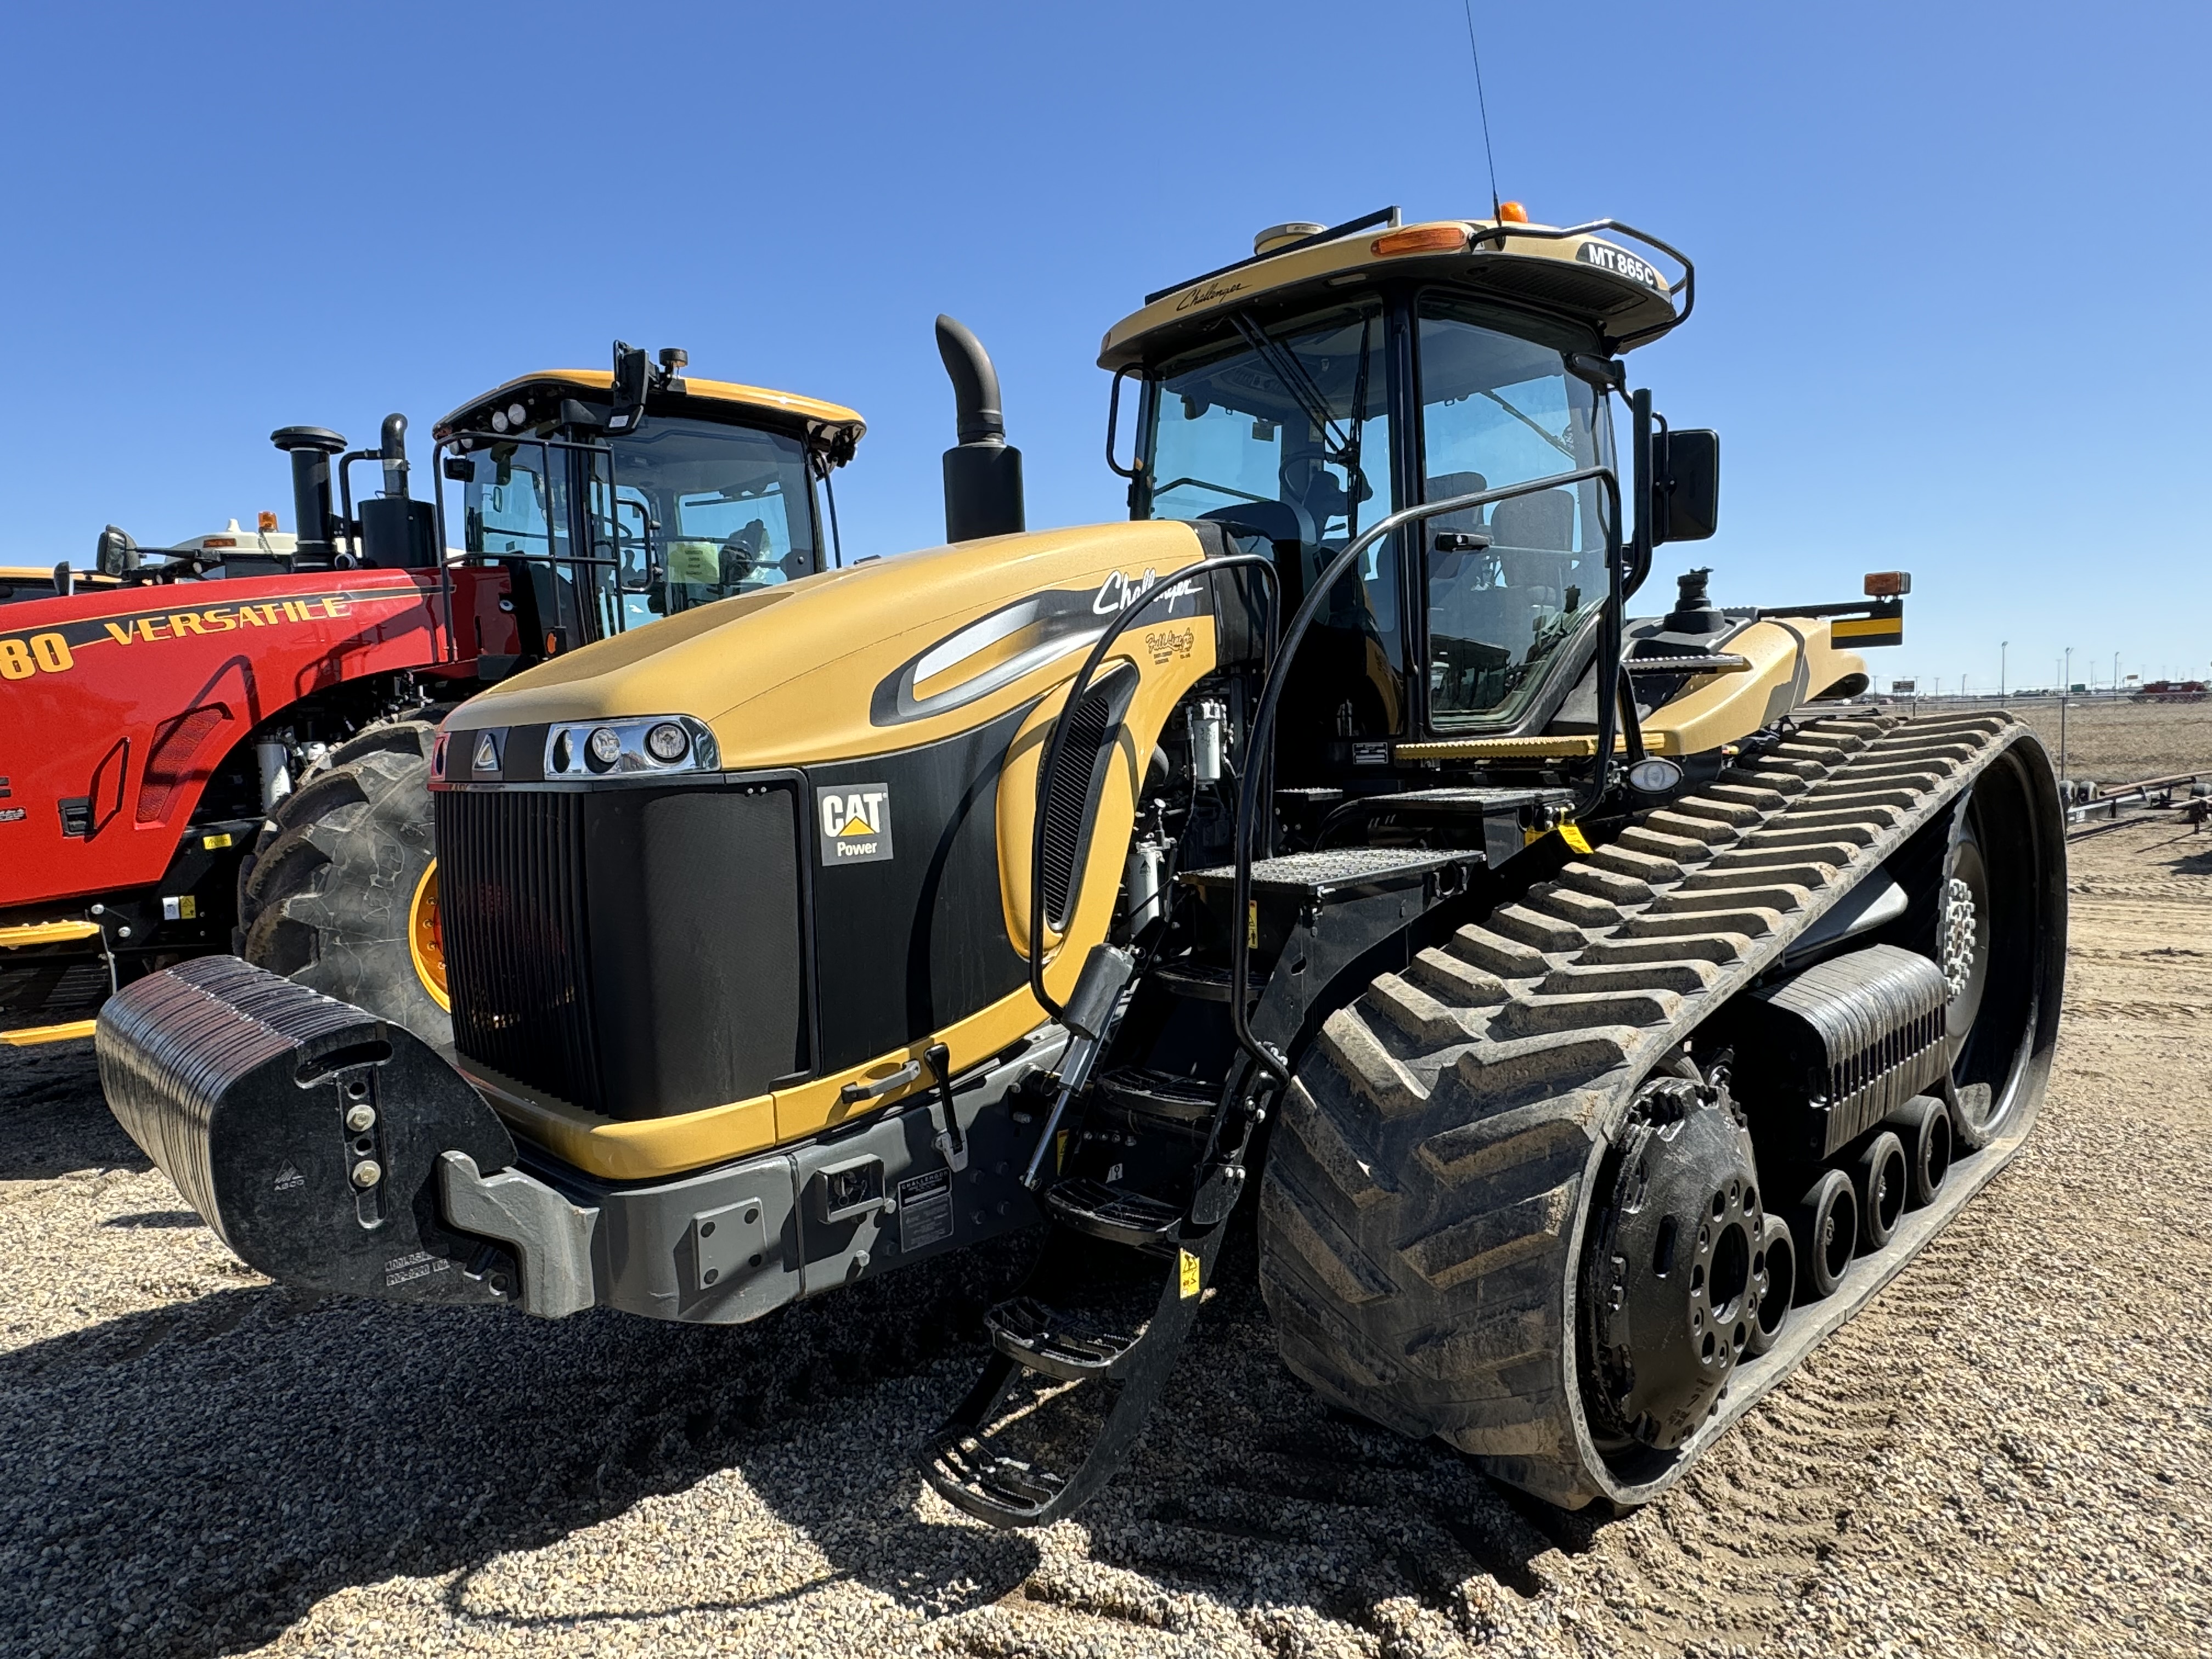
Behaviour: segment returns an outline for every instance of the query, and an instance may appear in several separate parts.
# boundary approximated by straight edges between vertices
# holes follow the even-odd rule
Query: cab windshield
[[[599,612],[598,632],[611,633],[717,599],[795,580],[821,568],[811,473],[804,444],[786,435],[691,418],[655,416],[634,434],[615,437],[605,451],[591,445],[511,441],[493,445],[473,459],[465,495],[465,547],[475,556],[550,559],[556,608],[565,625],[580,603],[579,580]]]
[[[662,572],[657,606],[671,613],[811,574],[820,568],[811,479],[804,445],[791,436],[690,419],[651,416],[636,434],[614,440],[616,477],[615,529],[631,563],[642,555],[641,526],[649,526],[653,558]],[[594,506],[605,513],[604,495]]]

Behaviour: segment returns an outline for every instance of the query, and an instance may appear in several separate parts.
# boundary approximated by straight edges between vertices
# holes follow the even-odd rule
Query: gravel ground
[[[594,1314],[561,1322],[294,1298],[232,1261],[106,1117],[82,1048],[0,1058],[0,1258],[14,1265],[0,1316],[0,1647],[11,1655],[276,1653],[954,1655],[2185,1654],[2212,1647],[2212,1345],[2206,1318],[2212,1252],[2212,842],[2158,823],[2097,836],[2075,848],[2073,974],[2058,1073],[2039,1129],[2018,1162],[1907,1272],[1664,1499],[1624,1520],[1566,1517],[1504,1495],[1451,1453],[1331,1419],[1276,1362],[1245,1261],[1227,1271],[1143,1454],[1079,1518],[1037,1534],[998,1534],[966,1522],[921,1487],[909,1460],[979,1363],[978,1311],[1019,1265],[1014,1249],[895,1276],[734,1331],[696,1331]]]

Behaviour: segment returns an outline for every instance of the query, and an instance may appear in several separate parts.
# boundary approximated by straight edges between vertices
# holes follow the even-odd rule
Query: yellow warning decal
[[[1593,848],[1577,823],[1569,821],[1559,824],[1559,833],[1562,839],[1571,850],[1581,854],[1589,854]]]
[[[1196,1255],[1186,1249],[1178,1249],[1180,1298],[1188,1299],[1199,1295],[1200,1288],[1200,1262]]]
[[[1251,901],[1248,908],[1248,929],[1247,944],[1248,949],[1256,949],[1259,944],[1258,931],[1258,908],[1256,901]]]
[[[1071,1131],[1060,1129],[1055,1138],[1055,1171],[1064,1170],[1066,1148]]]
[[[203,840],[204,850],[213,851],[228,848],[234,844],[234,836],[228,832],[207,835]]]

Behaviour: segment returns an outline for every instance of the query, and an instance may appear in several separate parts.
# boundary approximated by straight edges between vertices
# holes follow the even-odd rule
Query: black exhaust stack
[[[441,558],[435,507],[432,501],[410,499],[410,465],[405,453],[406,416],[395,411],[385,417],[380,428],[380,445],[374,458],[380,461],[384,493],[359,503],[360,550],[364,565],[384,568],[435,568]]]
[[[956,394],[958,444],[943,455],[946,538],[956,543],[1024,531],[1025,517],[1020,451],[1006,444],[999,380],[988,355],[971,331],[947,315],[936,319],[936,341]]]
[[[296,563],[329,565],[335,551],[331,539],[332,519],[331,459],[346,450],[346,441],[340,434],[325,428],[303,426],[281,428],[271,434],[271,444],[290,455],[297,540]]]
[[[380,432],[380,456],[386,495],[404,499],[410,495],[410,465],[405,451],[405,436],[408,422],[404,414],[394,411],[383,419]]]

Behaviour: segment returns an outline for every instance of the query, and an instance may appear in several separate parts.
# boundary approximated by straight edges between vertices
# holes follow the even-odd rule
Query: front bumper
[[[1020,1180],[1039,1127],[1022,1085],[1057,1062],[1065,1035],[1049,1029],[925,1097],[768,1153],[662,1182],[617,1184],[590,1176],[514,1137],[463,1075],[401,1028],[230,957],[207,957],[146,977],[109,1002],[95,1035],[104,1089],[118,1122],[246,1263],[286,1285],[406,1302],[502,1304],[555,1317],[599,1304],[657,1319],[739,1323],[792,1301],[1035,1222],[1039,1213]]]

